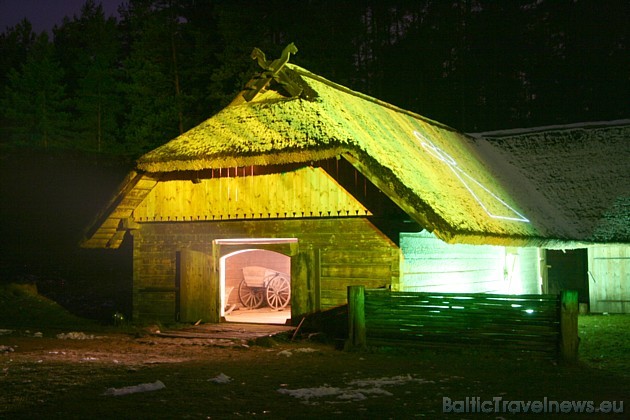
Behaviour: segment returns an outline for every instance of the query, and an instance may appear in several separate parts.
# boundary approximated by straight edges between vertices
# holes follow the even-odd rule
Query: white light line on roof
[[[528,223],[528,219],[483,185],[460,168],[454,158],[435,145],[418,131],[412,132],[420,142],[421,146],[431,155],[446,164],[464,186],[471,195],[488,215],[493,218]],[[493,198],[516,215],[517,217],[504,216],[493,214],[486,206],[481,199],[472,189],[463,177],[465,177],[474,183],[486,192]]]

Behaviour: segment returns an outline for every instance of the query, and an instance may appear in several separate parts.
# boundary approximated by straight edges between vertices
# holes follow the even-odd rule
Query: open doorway
[[[281,253],[263,249],[246,249],[233,252],[220,258],[221,306],[221,317],[228,322],[262,323],[267,324],[286,324],[290,322],[291,316],[291,258]]]
[[[547,293],[554,294],[558,294],[563,290],[576,290],[578,293],[578,299],[579,303],[589,304],[588,260],[588,252],[586,248],[583,249],[557,250],[546,250],[547,278]]]

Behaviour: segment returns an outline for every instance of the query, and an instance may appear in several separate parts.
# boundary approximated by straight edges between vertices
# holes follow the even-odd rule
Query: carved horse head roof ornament
[[[267,88],[270,84],[276,86],[270,86],[271,88],[288,97],[298,97],[303,93],[305,84],[297,74],[284,66],[289,60],[291,54],[296,54],[298,50],[294,43],[290,43],[283,50],[280,58],[271,61],[267,59],[263,51],[258,48],[254,48],[251,54],[251,58],[257,61],[258,65],[264,70],[251,79],[246,86],[243,96],[247,102],[251,101],[262,89]]]

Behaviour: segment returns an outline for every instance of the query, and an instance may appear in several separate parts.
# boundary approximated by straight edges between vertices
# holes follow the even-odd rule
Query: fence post
[[[574,290],[561,291],[560,320],[560,354],[563,361],[571,363],[577,361],[578,357],[578,292]]]
[[[347,289],[348,313],[348,328],[349,336],[345,347],[349,350],[350,349],[365,347],[366,343],[365,314],[364,306],[365,292],[365,286],[348,286]]]

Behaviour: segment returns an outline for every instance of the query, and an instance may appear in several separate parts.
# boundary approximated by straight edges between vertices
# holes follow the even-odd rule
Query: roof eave
[[[292,150],[290,149],[282,150],[272,153],[265,153],[249,155],[241,155],[225,156],[218,155],[214,156],[208,155],[204,156],[192,157],[186,160],[182,159],[163,161],[138,160],[137,168],[148,173],[164,173],[178,171],[197,171],[209,169],[232,168],[236,167],[259,166],[299,163],[305,163],[334,158],[342,154],[347,151],[347,147],[339,146],[332,146],[330,147],[306,150],[304,149]]]

